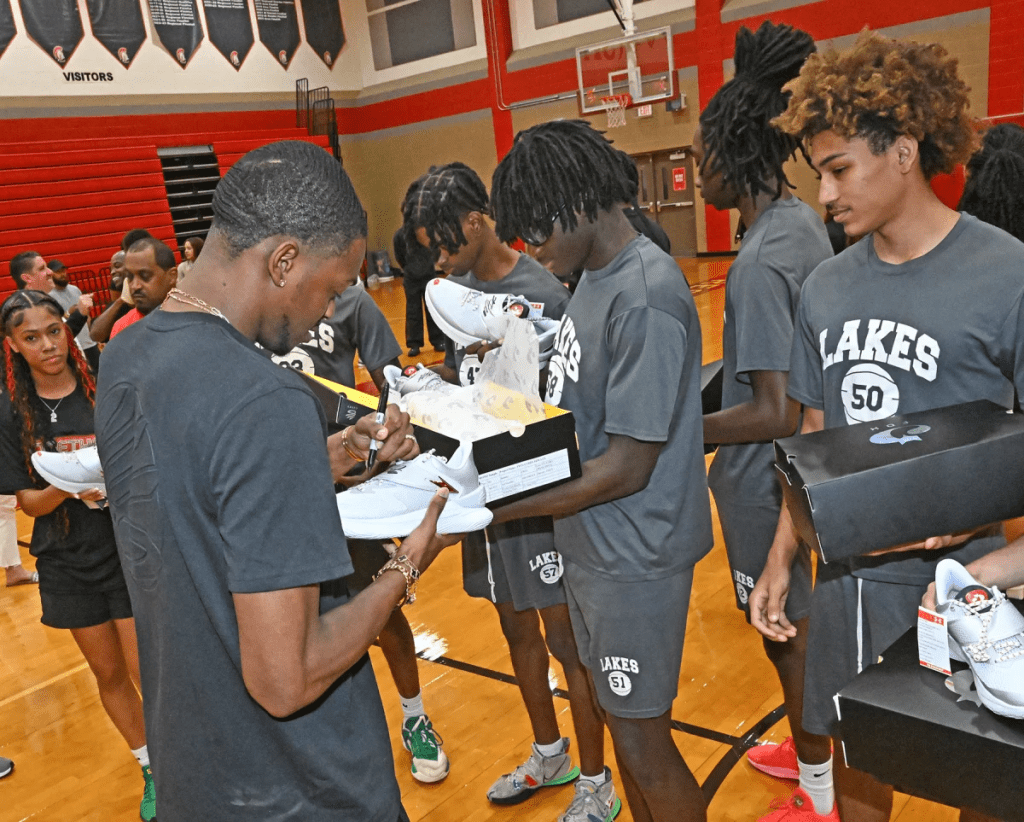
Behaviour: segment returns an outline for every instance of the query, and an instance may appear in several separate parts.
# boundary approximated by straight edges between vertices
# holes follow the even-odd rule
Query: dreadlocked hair
[[[558,120],[535,126],[516,135],[513,146],[495,170],[492,181],[492,210],[498,236],[503,242],[510,242],[526,231],[548,232],[556,214],[563,231],[573,231],[577,225],[576,213],[581,212],[592,222],[597,219],[598,212],[632,202],[637,192],[637,183],[628,173],[618,152],[606,138],[586,120]]]
[[[422,176],[411,185],[403,202],[402,213],[407,233],[415,243],[415,231],[420,228],[424,228],[433,250],[444,249],[451,254],[468,242],[460,224],[467,213],[474,211],[490,216],[488,194],[485,185],[476,172],[461,162],[453,162],[442,166],[433,166]]]
[[[906,135],[918,140],[921,170],[927,180],[939,173],[949,173],[957,163],[965,162],[979,143],[969,111],[969,88],[957,73],[958,61],[937,44],[921,44],[890,39],[864,29],[851,49],[840,53],[833,50],[809,57],[798,78],[784,86],[791,94],[787,110],[773,122],[779,128],[803,141],[829,129],[846,139],[864,138],[876,156],[890,148],[899,136]]]
[[[735,43],[735,76],[716,92],[699,118],[702,139],[706,149],[700,174],[722,175],[722,182],[739,194],[755,197],[760,193],[771,194],[774,200],[781,196],[783,185],[791,186],[782,167],[802,146],[800,140],[773,127],[772,120],[786,110],[789,94],[783,91],[783,85],[797,76],[806,58],[816,50],[812,36],[788,25],[776,25],[766,20],[755,33],[743,26],[737,31]]]
[[[1014,124],[1000,124],[988,130],[984,135],[981,149],[973,155],[967,164],[967,180],[958,208],[1009,233],[1024,242],[1024,129]]]
[[[41,291],[19,290],[8,298],[0,308],[0,330],[4,334],[5,384],[11,399],[15,422],[20,424],[22,455],[30,476],[40,489],[48,484],[37,475],[30,457],[37,449],[46,423],[39,417],[37,391],[30,367],[21,354],[15,351],[10,341],[10,332],[22,323],[24,310],[38,306],[44,307],[58,319],[63,320],[63,309],[53,298]],[[63,326],[69,349],[68,363],[89,404],[95,406],[95,383],[89,364],[75,342],[74,336],[65,322]],[[69,525],[66,512],[58,508],[56,521],[61,533],[67,535]]]

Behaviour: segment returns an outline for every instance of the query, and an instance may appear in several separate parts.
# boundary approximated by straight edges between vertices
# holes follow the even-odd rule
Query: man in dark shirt
[[[417,576],[447,543],[435,533],[446,492],[439,489],[426,517],[368,588],[351,599],[339,579],[352,571],[332,483],[323,410],[299,376],[270,362],[254,343],[281,355],[306,338],[309,328],[333,310],[334,298],[355,281],[365,250],[366,216],[342,166],[316,145],[286,141],[258,148],[236,163],[214,191],[214,227],[184,291],[172,290],[165,308],[130,328],[108,346],[97,395],[97,438],[121,557],[136,614],[148,738],[162,822],[273,820],[386,822],[405,819],[381,703],[366,651],[395,607],[411,598]],[[415,455],[407,418],[391,405],[382,426],[367,417],[341,434],[353,464],[368,455],[371,439],[378,439],[381,462]]]

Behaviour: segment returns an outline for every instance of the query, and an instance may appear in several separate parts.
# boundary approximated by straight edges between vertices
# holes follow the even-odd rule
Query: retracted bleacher
[[[36,250],[48,260],[59,258],[68,268],[70,281],[87,293],[95,294],[96,314],[109,302],[108,287],[111,255],[120,248],[121,237],[132,228],[144,228],[169,245],[180,260],[179,244],[185,239],[171,212],[159,150],[194,145],[213,146],[220,177],[246,152],[270,142],[288,139],[305,140],[329,149],[325,137],[310,137],[304,128],[276,127],[266,129],[193,133],[120,136],[0,143],[0,303],[11,294],[15,286],[9,275],[9,263],[14,254],[27,249]]]

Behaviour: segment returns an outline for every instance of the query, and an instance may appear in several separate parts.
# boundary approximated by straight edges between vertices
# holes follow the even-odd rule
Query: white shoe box
[[[488,507],[498,507],[557,486],[582,475],[574,418],[571,412],[544,404],[545,419],[528,424],[522,437],[504,433],[477,440],[473,446],[473,458],[486,494]],[[376,411],[378,398],[324,379],[303,374],[309,386],[324,406],[330,428],[335,431],[345,427],[364,414]],[[416,425],[415,432],[421,451],[433,449],[439,456],[451,457],[460,445],[457,440],[427,428]]]

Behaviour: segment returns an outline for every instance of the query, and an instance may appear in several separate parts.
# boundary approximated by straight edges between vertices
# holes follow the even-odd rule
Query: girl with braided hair
[[[750,594],[766,563],[783,502],[775,467],[773,439],[795,433],[801,406],[785,395],[795,317],[802,283],[815,267],[833,254],[825,227],[817,212],[793,195],[783,167],[799,148],[798,140],[771,125],[788,104],[783,84],[796,77],[805,59],[816,49],[812,37],[803,31],[766,21],[755,33],[744,27],[737,31],[735,49],[736,75],[710,99],[692,141],[697,170],[696,183],[707,203],[720,210],[737,209],[747,230],[727,277],[723,334],[723,410],[704,416],[704,441],[720,444],[709,472],[709,485],[715,497],[739,609],[749,617]],[[781,745],[768,744],[752,749],[747,756],[754,767],[773,776],[800,780],[793,801],[763,819],[776,821],[789,813],[801,813],[809,820],[836,819],[828,737],[806,733],[801,726],[806,635],[812,583],[811,559],[807,545],[800,545],[785,613],[801,629],[793,643],[763,642],[782,685],[792,733]]]
[[[4,336],[5,390],[0,400],[0,492],[16,495],[24,513],[35,518],[30,551],[37,561],[43,625],[69,629],[94,674],[104,708],[142,766],[145,786],[139,814],[145,822],[155,817],[155,794],[149,762],[139,685],[139,665],[132,609],[119,558],[109,511],[98,506],[104,495],[99,488],[72,494],[45,483],[34,469],[30,458],[35,451],[72,451],[95,444],[93,416],[95,380],[63,317],[63,308],[51,297],[39,291],[20,290],[6,300],[0,310]]]

